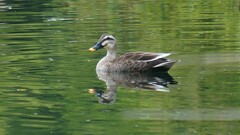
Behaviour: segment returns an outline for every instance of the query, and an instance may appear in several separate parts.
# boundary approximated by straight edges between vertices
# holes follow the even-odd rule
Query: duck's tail
[[[165,72],[169,70],[174,64],[178,62],[178,61],[173,60],[164,58],[158,61],[160,62],[158,63],[153,66],[153,71],[161,71]]]

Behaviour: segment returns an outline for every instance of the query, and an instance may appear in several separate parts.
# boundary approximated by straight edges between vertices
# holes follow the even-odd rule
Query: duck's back
[[[106,58],[102,58],[104,59],[99,62],[101,63],[98,67],[97,65],[97,70],[103,70],[117,72],[130,72],[149,71],[168,71],[172,66],[172,65],[176,63],[177,62],[166,58],[164,58],[170,55],[170,53],[160,53],[140,52],[129,52],[131,53],[126,53],[124,54],[112,61],[107,61]]]

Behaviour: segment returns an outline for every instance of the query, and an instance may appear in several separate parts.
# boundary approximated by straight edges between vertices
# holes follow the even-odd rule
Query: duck
[[[136,72],[155,71],[166,72],[178,61],[170,59],[166,58],[168,56],[172,54],[170,53],[164,53],[144,52],[129,52],[119,56],[117,56],[117,47],[116,45],[117,41],[115,37],[113,35],[109,34],[102,34],[98,41],[93,47],[89,48],[89,51],[93,52],[103,48],[107,49],[107,53],[105,57],[104,57],[97,63],[96,68],[97,71],[116,72]]]

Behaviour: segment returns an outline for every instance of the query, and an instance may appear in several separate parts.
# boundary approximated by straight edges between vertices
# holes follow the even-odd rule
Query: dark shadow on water
[[[116,97],[117,89],[119,85],[124,87],[137,89],[144,90],[150,90],[164,92],[169,92],[168,87],[169,84],[177,84],[177,83],[169,73],[165,72],[142,72],[144,73],[137,72],[129,73],[131,72],[125,73],[115,73],[117,72],[111,73],[107,72],[97,71],[98,78],[106,83],[107,89],[105,90],[100,89],[102,88],[95,88],[89,89],[89,93],[95,94],[98,99],[99,103],[108,104],[113,103],[116,101]]]

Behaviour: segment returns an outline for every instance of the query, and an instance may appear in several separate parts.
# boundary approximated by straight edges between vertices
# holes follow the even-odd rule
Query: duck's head
[[[98,42],[92,47],[88,50],[91,51],[95,51],[102,48],[106,48],[108,50],[115,50],[116,48],[115,43],[116,45],[116,40],[112,35],[108,34],[103,34],[100,38]]]

